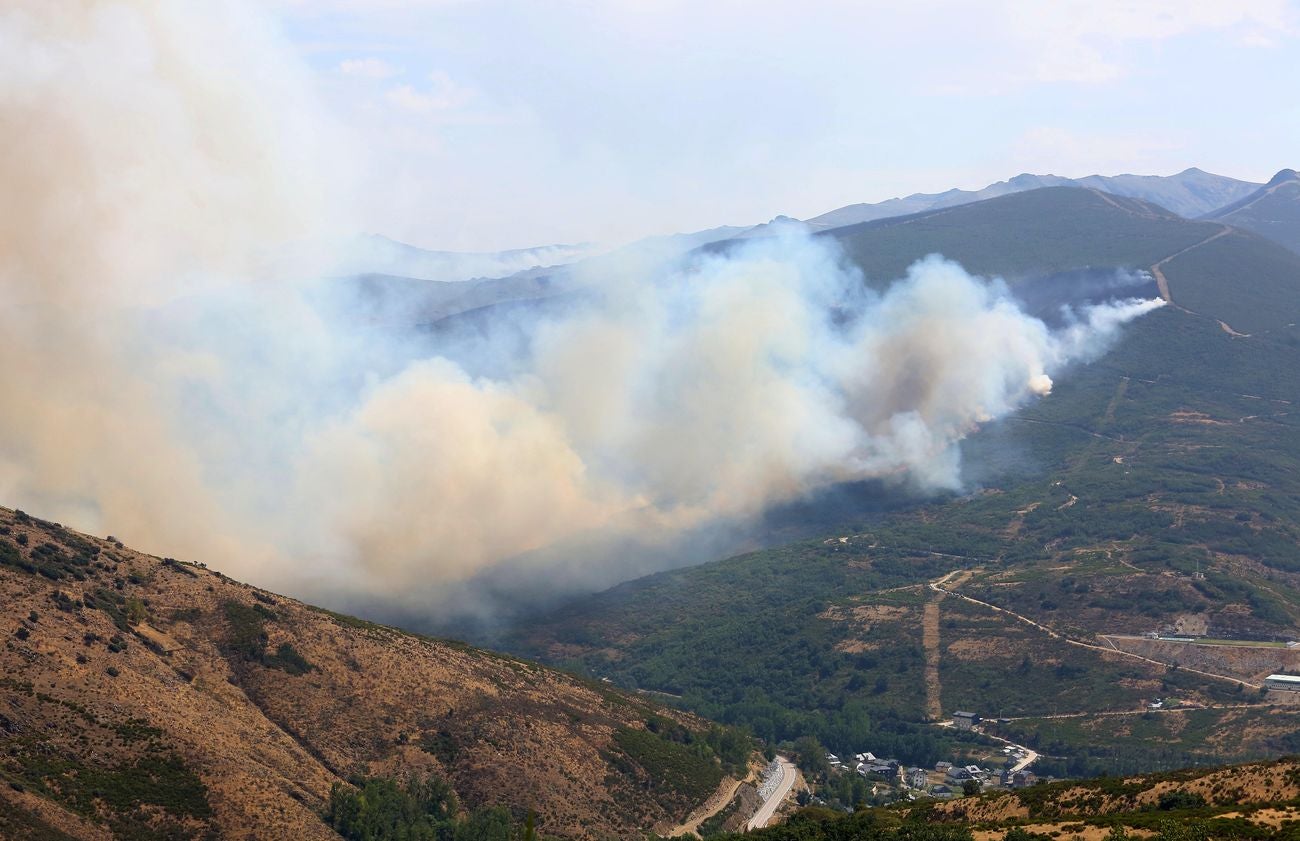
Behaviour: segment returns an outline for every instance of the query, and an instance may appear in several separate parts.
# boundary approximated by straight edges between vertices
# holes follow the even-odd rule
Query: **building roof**
[[[953,715],[954,718],[961,717],[975,718],[978,715],[974,713],[966,711],[956,711]]]
[[[1300,676],[1296,675],[1280,674],[1271,674],[1265,679],[1270,681],[1300,684]]]

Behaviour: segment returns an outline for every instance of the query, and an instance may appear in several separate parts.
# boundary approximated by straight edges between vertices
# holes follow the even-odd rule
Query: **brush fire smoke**
[[[1051,390],[1051,375],[1100,352],[1122,324],[1161,302],[1132,300],[1089,307],[1057,331],[1024,314],[1001,288],[936,257],[923,261],[881,295],[873,294],[827,241],[784,235],[647,273],[605,263],[566,312],[522,321],[526,350],[499,348],[499,363],[471,374],[453,353],[412,353],[415,340],[322,316],[322,295],[347,296],[346,284],[292,279],[325,276],[328,260],[304,261],[294,243],[331,241],[348,220],[320,211],[345,206],[347,190],[322,178],[348,156],[313,102],[309,81],[260,16],[241,4],[20,0],[0,10],[0,131],[9,143],[0,161],[0,348],[0,500],[93,532],[111,532],[149,550],[205,560],[231,574],[337,604],[363,598],[431,613],[483,607],[471,597],[475,580],[520,565],[572,587],[608,584],[630,571],[600,552],[623,538],[659,543],[719,521],[737,522],[833,482],[891,476],[929,488],[960,485],[957,443],[977,426]]]

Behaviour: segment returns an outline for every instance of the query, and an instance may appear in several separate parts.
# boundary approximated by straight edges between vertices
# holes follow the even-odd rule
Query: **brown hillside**
[[[681,820],[716,787],[719,768],[700,797],[679,775],[664,781],[620,748],[615,734],[644,729],[646,719],[659,713],[697,731],[703,723],[542,667],[449,642],[427,639],[327,612],[241,584],[200,566],[152,557],[0,508],[0,598],[5,606],[0,653],[0,774],[0,837],[77,838],[142,837],[151,831],[187,837],[337,839],[321,818],[332,784],[356,774],[397,776],[433,771],[449,779],[464,803],[536,810],[544,833],[581,838],[627,836],[639,828]]]
[[[1043,784],[1019,791],[968,798],[934,804],[928,812],[928,819],[940,822],[962,822],[984,827],[1010,822],[1026,824],[1032,831],[1037,823],[1111,815],[1159,813],[1162,795],[1178,794],[1195,797],[1202,803],[1206,816],[1223,814],[1226,809],[1236,810],[1292,804],[1300,797],[1300,762],[1293,757],[1272,762],[1241,765],[1212,769],[1194,769],[1122,779],[1108,778],[1084,781]]]

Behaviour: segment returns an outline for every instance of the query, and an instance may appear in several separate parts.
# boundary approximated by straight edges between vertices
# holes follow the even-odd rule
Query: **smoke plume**
[[[874,293],[829,241],[790,234],[653,267],[605,260],[575,277],[576,295],[560,310],[504,315],[498,332],[431,346],[426,337],[349,321],[349,285],[324,279],[350,255],[329,253],[319,242],[345,242],[347,185],[321,173],[348,172],[349,148],[314,103],[309,81],[260,16],[240,3],[94,2],[67,4],[20,0],[0,11],[0,132],[11,141],[0,161],[0,342],[6,361],[0,368],[0,501],[158,552],[204,560],[232,575],[337,604],[367,600],[436,615],[491,607],[474,599],[476,584],[516,569],[561,588],[609,583],[632,571],[621,550],[630,544],[664,546],[718,522],[736,523],[832,483],[880,476],[928,488],[960,487],[959,441],[978,426],[1050,391],[1053,375],[1102,351],[1122,324],[1161,303],[1132,299],[1085,307],[1055,329],[1023,312],[1004,289],[936,256],[920,262],[883,293]]]

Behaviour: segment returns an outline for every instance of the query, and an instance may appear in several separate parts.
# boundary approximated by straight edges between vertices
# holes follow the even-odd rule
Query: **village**
[[[842,758],[830,752],[824,755],[832,774],[858,774],[870,783],[872,798],[879,802],[925,797],[944,799],[972,795],[991,790],[1015,790],[1050,781],[1050,777],[1040,777],[1029,768],[1040,757],[1037,752],[986,731],[983,719],[974,712],[959,710],[937,725],[974,733],[1004,745],[978,761],[938,761],[933,768],[909,767],[892,758],[881,758],[868,751]],[[1268,701],[1274,703],[1294,703],[1300,696],[1300,675],[1273,673],[1263,679],[1262,688],[1268,691]],[[1146,711],[1162,711],[1185,706],[1175,699],[1157,698],[1145,703]],[[1005,722],[1005,719],[991,719],[989,723]]]
[[[878,757],[868,751],[844,758],[828,752],[825,757],[833,774],[857,773],[873,784],[872,795],[884,799],[915,799],[919,797],[942,799],[971,795],[994,789],[1022,789],[1040,782],[1040,778],[1028,768],[1038,759],[1038,754],[1030,749],[987,734],[982,734],[1005,745],[983,761],[984,765],[940,760],[931,768],[904,765],[895,759]],[[942,725],[960,730],[980,733],[981,717],[969,711],[955,711],[951,719]]]

